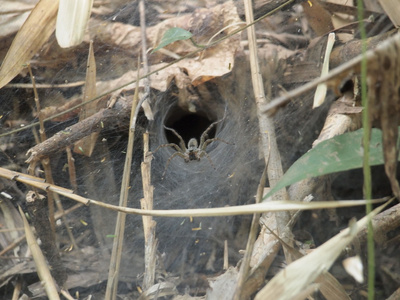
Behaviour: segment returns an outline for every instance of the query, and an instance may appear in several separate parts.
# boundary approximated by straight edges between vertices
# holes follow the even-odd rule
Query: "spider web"
[[[152,173],[154,188],[154,207],[164,209],[222,207],[226,205],[236,205],[254,202],[254,198],[264,165],[264,161],[259,151],[259,133],[258,121],[251,82],[247,81],[243,82],[244,74],[250,74],[248,67],[245,63],[237,63],[236,68],[230,76],[218,79],[206,86],[213,97],[204,99],[198,111],[210,119],[210,123],[223,119],[226,110],[225,119],[216,125],[215,137],[232,144],[216,141],[207,146],[206,151],[215,166],[215,170],[205,156],[199,161],[186,162],[179,156],[171,159],[163,180],[162,178],[168,159],[177,151],[171,147],[160,148],[154,155],[152,166]],[[160,240],[161,251],[165,251],[167,264],[183,264],[181,251],[184,249],[193,256],[197,253],[197,258],[192,257],[191,268],[195,266],[210,268],[210,264],[202,258],[209,259],[212,251],[218,251],[217,257],[222,257],[223,245],[222,241],[226,240],[235,246],[244,248],[245,242],[237,237],[241,224],[246,229],[248,217],[214,218],[197,218],[193,219],[189,218],[165,219],[158,221],[158,236]],[[278,140],[284,164],[287,167],[311,147],[325,116],[327,105],[310,113],[306,107],[310,107],[312,102],[312,94],[308,94],[301,105],[289,105],[275,117]],[[170,143],[171,139],[163,125],[170,126],[169,119],[173,118],[173,113],[178,105],[176,97],[172,97],[168,92],[154,100],[155,119],[150,125],[151,149],[155,149],[160,145]],[[193,131],[192,136],[186,132],[185,144],[191,137],[199,140],[201,133]],[[217,269],[221,267],[221,261],[217,261],[214,267]],[[190,133],[191,124],[189,120],[188,124]],[[175,260],[179,258],[179,263]]]
[[[143,196],[140,167],[143,157],[143,145],[142,134],[148,130],[150,135],[150,149],[154,151],[160,145],[172,142],[178,143],[163,126],[173,127],[181,119],[185,119],[185,124],[176,129],[186,142],[192,137],[199,140],[202,133],[213,122],[225,119],[215,126],[215,132],[210,131],[210,138],[216,137],[229,143],[216,141],[209,144],[206,150],[215,167],[204,157],[199,161],[186,162],[179,156],[171,160],[163,180],[162,177],[168,160],[176,151],[170,147],[162,148],[153,155],[152,166],[152,183],[154,187],[154,209],[202,208],[253,203],[258,183],[265,163],[259,152],[259,128],[251,82],[242,78],[249,78],[248,63],[239,57],[232,74],[205,84],[211,96],[203,98],[195,114],[181,108],[173,85],[165,92],[152,92],[151,105],[154,115],[154,121],[148,121],[142,112],[139,116],[135,141],[129,207],[140,207],[139,201]],[[160,259],[168,270],[185,272],[221,270],[224,245],[224,240],[228,241],[230,260],[232,265],[241,258],[237,251],[245,247],[247,230],[250,218],[246,216],[211,218],[188,218],[156,218],[156,234],[159,241],[158,250],[161,255]],[[102,133],[90,158],[75,155],[78,183],[78,193],[94,199],[117,205],[119,197],[127,140],[126,128],[106,128]],[[294,105],[290,105],[276,116],[277,134],[285,164],[289,165],[302,153],[308,150],[316,134],[313,129],[319,124],[316,120],[324,117],[320,112],[304,117],[308,107],[300,108]],[[121,280],[134,281],[137,275],[143,272],[144,240],[141,217],[129,215],[127,219]],[[101,251],[106,261],[112,247],[112,238],[108,237],[114,233],[116,213],[96,207],[79,210],[78,217],[92,223],[96,239],[92,244]],[[55,133],[78,120],[48,124],[48,134]],[[61,170],[67,161],[65,153],[54,157],[54,170]],[[27,150],[33,141],[28,131],[17,136],[25,142],[19,145]],[[68,176],[63,172],[56,179],[56,184],[69,188]],[[22,154],[19,158],[22,165],[25,158]],[[49,98],[49,94],[44,93],[40,98]],[[200,131],[196,126],[205,121]],[[72,204],[65,201],[66,208]]]
[[[186,144],[190,138],[200,139],[201,134],[213,122],[223,119],[209,134],[209,138],[216,137],[229,143],[215,141],[209,144],[205,150],[213,163],[215,169],[204,155],[199,161],[186,162],[180,157],[172,158],[163,179],[167,161],[177,151],[170,147],[162,148],[153,155],[151,175],[154,188],[154,209],[167,209],[221,207],[255,202],[254,198],[264,165],[259,149],[259,128],[248,63],[243,56],[238,58],[231,74],[204,84],[196,89],[204,96],[193,112],[181,107],[173,83],[166,92],[152,91],[150,104],[154,115],[154,121],[148,121],[141,111],[139,117],[135,139],[129,207],[140,207],[140,200],[143,196],[140,166],[143,159],[143,145],[142,134],[147,130],[150,135],[150,149],[154,151],[160,145],[177,141],[163,126],[173,127],[184,139]],[[245,248],[250,216],[210,218],[155,218],[160,260],[169,271],[189,272],[222,270],[222,261],[225,239],[228,243],[230,263],[235,264],[241,257],[237,251]],[[127,140],[127,127],[121,128],[115,127],[102,130],[93,154],[89,158],[75,155],[78,186],[78,194],[113,204],[118,204]],[[312,128],[319,127],[316,119],[324,117],[318,110],[313,116],[307,115],[309,108],[290,105],[276,117],[278,137],[284,161],[287,166],[302,153],[308,150],[316,134]],[[81,219],[90,224],[95,235],[86,242],[102,252],[106,264],[113,241],[108,235],[114,234],[116,213],[98,207],[80,208],[73,223],[79,234],[87,230],[77,225]],[[121,280],[132,281],[143,272],[144,243],[142,217],[129,215],[127,219]],[[111,61],[107,46],[101,46],[105,56],[96,56],[101,77],[113,77],[114,68],[133,68],[132,58],[119,61],[118,57]],[[55,82],[68,78],[72,81],[83,80],[86,69],[86,54],[77,68],[69,66],[60,69],[51,79]],[[70,187],[67,173],[62,170],[67,160],[64,153],[51,157],[57,185]],[[15,156],[20,165],[24,165],[26,150],[32,146],[34,139],[31,132],[26,131],[12,137],[19,142],[19,154]],[[39,91],[41,99],[57,99],[58,93],[68,98],[82,91],[78,88],[73,90]],[[78,121],[76,117],[67,121],[45,123],[49,136]],[[33,121],[29,105],[20,100],[19,109],[27,114],[21,118]],[[3,103],[4,119],[12,113],[11,101]],[[270,79],[274,95],[278,92],[277,83],[279,75]],[[65,209],[75,204],[64,199]],[[185,119],[178,127],[173,126]],[[3,164],[9,159],[2,157]],[[129,60],[131,65],[123,64]]]
[[[156,208],[168,209],[191,208],[222,207],[226,205],[236,205],[242,203],[251,202],[257,185],[262,163],[259,158],[258,147],[257,121],[255,117],[253,104],[244,98],[234,103],[217,94],[213,94],[215,100],[212,113],[207,105],[203,109],[204,114],[215,114],[218,121],[224,118],[225,107],[226,115],[224,120],[216,125],[215,137],[223,140],[231,144],[218,141],[214,141],[207,146],[206,151],[213,163],[215,170],[206,157],[198,161],[185,162],[183,158],[177,157],[171,160],[164,178],[162,178],[168,160],[176,151],[170,147],[161,148],[154,155],[152,175],[154,187],[154,204]],[[171,247],[176,248],[177,242],[190,253],[198,253],[199,257],[210,258],[210,252],[214,249],[222,251],[223,245],[222,241],[234,237],[239,223],[233,218],[191,218],[162,219],[158,225],[159,237],[168,241],[163,247],[168,252]],[[151,137],[150,142],[153,149],[158,146],[169,142],[163,125],[167,122],[166,118],[176,105],[176,98],[167,96],[161,97],[154,103],[155,111],[155,119],[150,128]],[[175,260],[173,253],[167,260],[171,260],[171,265]],[[195,264],[202,264],[201,259],[196,259]],[[199,140],[200,136],[191,136]]]

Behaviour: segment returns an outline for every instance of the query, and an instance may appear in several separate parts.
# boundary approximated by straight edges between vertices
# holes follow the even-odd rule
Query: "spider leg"
[[[213,168],[213,169],[217,169],[216,168],[207,152],[203,150],[199,150],[200,152],[200,153],[199,157],[206,156],[210,164]]]
[[[174,143],[170,143],[168,144],[164,144],[160,145],[153,151],[152,152],[153,154],[157,152],[160,148],[168,147],[172,147],[176,149],[178,152],[182,152],[182,150],[179,146]]]
[[[226,116],[226,106],[225,108],[224,115],[222,119],[216,121],[209,125],[209,126],[202,134],[200,138],[200,145],[204,145],[203,144],[205,141],[209,131],[216,125],[221,122],[225,120]]]
[[[177,131],[172,128],[170,128],[164,125],[164,128],[168,130],[169,130],[174,133],[179,140],[181,142],[179,143],[181,150],[182,148],[182,152],[185,152],[187,150],[186,147],[185,143],[183,139],[178,133]]]
[[[175,152],[175,153],[171,155],[167,161],[165,168],[165,169],[162,175],[162,179],[163,179],[165,175],[167,170],[170,163],[174,157],[178,156],[182,157],[186,162],[186,158],[187,159],[185,155],[180,152]]]
[[[212,142],[217,141],[219,141],[229,145],[235,145],[232,143],[230,143],[222,139],[218,138],[213,138],[211,139],[207,139],[206,142],[205,140],[201,146],[200,150],[205,152],[206,147]]]

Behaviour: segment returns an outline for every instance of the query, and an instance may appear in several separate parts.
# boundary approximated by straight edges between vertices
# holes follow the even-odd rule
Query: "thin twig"
[[[78,81],[76,82],[67,83],[59,84],[37,84],[35,85],[37,89],[44,88],[42,89],[57,88],[72,88],[82,86],[86,83],[83,81]],[[33,84],[27,83],[9,83],[3,87],[6,88],[20,88],[24,89],[33,88]]]
[[[55,214],[54,203],[55,201],[58,210],[63,214],[64,210],[61,201],[58,194],[55,194],[50,191],[46,191],[48,200],[48,215],[50,222],[50,227],[54,241],[55,239]],[[43,142],[47,140],[44,124],[44,120],[38,95],[36,87],[36,82],[31,69],[30,64],[28,64],[28,68],[32,81],[34,96],[38,118],[39,118],[40,126],[39,132],[40,134],[40,141]],[[50,162],[50,158],[46,157],[41,160],[45,173],[45,177],[47,182],[54,184]],[[78,249],[78,247],[69,225],[67,218],[62,214],[61,218],[65,227],[70,240],[75,249]],[[36,163],[35,161],[30,164],[28,171],[33,172],[33,167]]]
[[[40,126],[39,132],[40,136],[40,142],[47,140],[44,126],[44,122],[43,118],[41,114],[41,108],[37,91],[35,78],[33,75],[32,70],[30,64],[28,64],[28,70],[32,81],[34,96],[35,103]],[[55,238],[55,231],[54,208],[54,201],[53,194],[50,192],[47,193],[48,205],[50,223],[50,227],[54,240]],[[47,160],[42,162],[44,168],[46,180],[51,183],[53,183],[51,174],[51,170],[49,167],[49,161]],[[28,172],[32,175],[34,174],[34,170],[36,163],[35,161],[28,166]]]
[[[27,160],[28,163],[37,161],[56,152],[63,151],[67,147],[86,136],[87,136],[98,130],[116,125],[122,125],[121,122],[125,120],[125,117],[129,116],[129,112],[131,108],[126,102],[120,101],[122,108],[117,109],[111,108],[107,108],[101,109],[96,113],[89,117],[75,124],[60,131],[47,140],[29,149],[27,154],[31,154]]]

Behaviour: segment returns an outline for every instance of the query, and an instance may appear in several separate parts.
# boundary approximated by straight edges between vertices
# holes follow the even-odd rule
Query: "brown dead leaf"
[[[306,17],[311,27],[318,36],[321,36],[333,30],[334,28],[332,22],[331,14],[320,4],[318,0],[309,0],[307,1],[303,1],[301,4],[303,8]]]
[[[56,18],[59,0],[41,0],[35,7],[15,37],[0,68],[0,88],[7,84],[10,81],[22,70],[27,62],[37,53],[53,32],[55,28]]]
[[[400,108],[400,49],[400,35],[398,34],[396,39],[384,43],[375,53],[375,59],[372,59],[368,65],[368,98],[371,120],[371,122],[377,121],[382,131],[383,148],[384,150],[385,170],[391,184],[392,190],[395,196],[400,200],[400,187],[396,177],[399,150],[397,145]]]
[[[96,89],[96,65],[94,53],[93,48],[93,42],[91,41],[90,43],[85,84],[85,87],[83,95],[83,102],[86,102],[91,99],[95,98],[97,96]],[[76,153],[83,154],[90,157],[94,149],[97,139],[99,132],[97,131],[75,143],[74,152]],[[91,102],[84,106],[83,107],[80,113],[80,121],[85,119],[90,116],[94,114],[98,111],[97,107],[101,98],[96,101]]]
[[[170,28],[177,27],[187,30],[193,34],[193,38],[196,43],[206,45],[215,40],[238,29],[243,22],[239,17],[235,6],[232,1],[229,1],[211,8],[201,8],[197,9],[191,14],[181,15],[177,17],[168,19],[156,25],[146,28],[147,44],[155,48],[160,42],[165,32]],[[89,31],[91,39],[120,48],[130,54],[137,55],[140,51],[141,35],[139,27],[121,23],[115,22],[100,21],[92,18],[89,23]],[[189,41],[178,41],[163,48],[179,56],[189,53],[198,49]],[[171,57],[158,51],[149,56],[149,62],[152,63],[166,60]],[[218,36],[213,38],[214,35]]]
[[[148,44],[154,46],[158,45],[165,31],[173,27],[179,27],[191,32],[196,43],[207,45],[221,37],[227,35],[240,27],[242,22],[232,1],[229,1],[209,9],[203,8],[197,9],[191,14],[169,19],[155,26],[147,28],[146,33],[148,40]],[[234,57],[239,48],[240,33],[200,52],[200,57],[187,59],[181,61],[175,65],[154,74],[150,78],[152,88],[163,91],[168,87],[166,79],[185,70],[195,86],[230,72],[234,65]],[[90,20],[90,34],[93,39],[123,49],[131,54],[138,54],[140,47],[140,28],[134,26],[118,23],[110,23],[102,21]],[[198,49],[188,41],[179,41],[167,46],[166,49],[178,56],[182,56]],[[152,65],[151,72],[167,64],[153,64],[157,62],[170,60],[169,56],[159,51],[149,56],[149,60]],[[119,83],[126,83],[136,78],[136,72],[129,72],[123,76],[127,81],[119,78]],[[133,89],[135,85],[130,85],[128,89]]]
[[[398,0],[378,0],[384,11],[388,16],[392,22],[396,27],[399,27],[400,25],[400,8]]]

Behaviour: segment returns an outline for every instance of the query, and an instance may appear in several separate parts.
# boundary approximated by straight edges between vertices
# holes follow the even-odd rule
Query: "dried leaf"
[[[399,54],[400,50],[400,38],[399,34],[390,42],[382,43],[382,47],[378,48],[373,58],[368,65],[368,101],[371,118],[371,122],[379,121],[382,132],[382,136],[385,164],[385,170],[391,184],[392,190],[396,197],[400,200],[400,187],[396,177],[397,169],[397,164],[399,149],[398,132],[400,109],[400,58]]]
[[[85,87],[83,95],[83,101],[85,102],[96,97],[96,65],[94,53],[93,48],[93,41],[90,42],[89,50]],[[97,139],[99,132],[93,132],[88,136],[80,140],[75,143],[74,152],[76,153],[83,154],[90,157],[94,149]],[[83,107],[80,113],[80,121],[85,119],[90,116],[94,114],[98,111],[97,107],[99,103],[100,98],[99,100],[91,102]]]
[[[214,34],[220,37],[229,34],[240,27],[243,23],[237,13],[237,9],[231,0],[209,9],[203,8],[195,10],[192,14],[169,19],[155,26],[148,28],[146,32],[150,45],[159,45],[166,28],[177,27],[193,33],[193,40],[200,44],[208,44],[215,41]],[[201,52],[201,59],[197,58],[185,59],[173,65],[150,76],[151,87],[164,92],[168,88],[168,83],[165,79],[170,78],[184,71],[188,75],[194,87],[216,77],[222,76],[230,72],[234,66],[236,52],[240,46],[240,34],[237,34]],[[140,28],[119,23],[109,23],[92,19],[89,27],[94,29],[91,33],[92,38],[123,49],[130,54],[137,55],[140,48]],[[106,90],[106,85],[113,87],[128,83],[136,78],[136,72],[129,72],[115,80],[97,85],[99,94]],[[165,47],[179,57],[197,49],[192,43],[178,43]],[[160,61],[171,60],[159,51],[149,56],[151,72],[168,64],[156,64]],[[131,84],[126,89],[134,89],[135,84]],[[101,26],[101,31],[97,30]]]
[[[291,264],[275,276],[255,297],[256,300],[267,299],[275,299],[279,300],[288,299],[292,299],[313,283],[316,278],[328,270],[345,247],[352,241],[359,231],[367,225],[368,217],[372,217],[382,211],[386,205],[382,205],[356,223],[341,232],[329,240],[309,254]]]
[[[315,280],[316,283],[318,283],[318,288],[326,299],[329,300],[342,299],[342,300],[346,299],[350,299],[347,294],[344,288],[332,274],[327,272],[318,276]],[[291,256],[293,259],[297,260],[305,256],[301,252],[285,242],[276,235],[273,230],[269,232],[278,240]],[[304,297],[298,299],[304,299]]]
[[[15,37],[0,68],[0,88],[1,88],[14,78],[24,67],[27,62],[37,53],[48,39],[55,29],[56,17],[58,6],[58,0],[41,0],[35,7]]]
[[[392,22],[394,26],[399,27],[400,25],[400,8],[398,0],[378,0],[379,3]]]
[[[302,1],[301,4],[304,10],[304,13],[310,25],[317,35],[321,36],[334,29],[331,18],[331,14],[320,4],[318,0],[309,0],[307,1]]]

